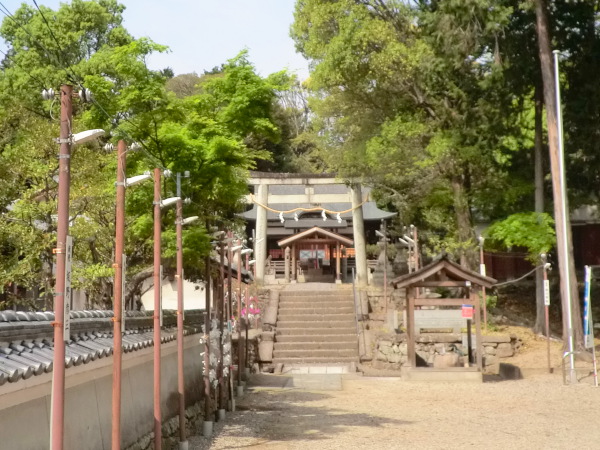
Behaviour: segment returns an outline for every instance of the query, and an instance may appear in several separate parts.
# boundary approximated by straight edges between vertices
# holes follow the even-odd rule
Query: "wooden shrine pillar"
[[[293,281],[297,281],[297,260],[296,249],[296,245],[294,242],[292,245],[292,269],[291,267],[292,273],[292,279]]]
[[[480,304],[479,297],[477,292],[470,288],[469,289],[469,296],[471,304],[474,306],[474,310],[476,330],[476,341],[477,367],[479,371],[483,371],[483,350],[481,330],[481,325]]]
[[[408,362],[411,367],[416,367],[416,352],[415,331],[414,314],[415,292],[415,288],[407,288],[407,293],[406,297],[407,305],[407,315],[406,313],[407,321],[406,327],[407,333],[407,340]]]
[[[286,283],[290,283],[290,247],[288,246],[286,247],[285,248],[285,252],[284,273],[284,279]]]
[[[336,283],[340,284],[342,282],[341,279],[341,254],[340,243],[336,241]]]

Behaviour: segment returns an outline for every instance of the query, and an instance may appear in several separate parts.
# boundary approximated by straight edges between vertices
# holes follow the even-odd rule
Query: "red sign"
[[[462,305],[462,317],[468,319],[472,319],[473,317],[473,306],[471,305]]]

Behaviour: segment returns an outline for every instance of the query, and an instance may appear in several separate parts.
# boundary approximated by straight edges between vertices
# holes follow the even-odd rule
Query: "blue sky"
[[[289,35],[289,28],[293,20],[294,0],[120,0],[127,8],[124,14],[124,26],[136,37],[148,37],[160,44],[169,46],[169,53],[153,55],[148,61],[150,68],[157,69],[172,67],[176,74],[194,72],[201,73],[221,64],[244,49],[248,49],[250,59],[260,74],[264,76],[285,68],[297,74],[302,80],[308,76],[308,66],[303,57],[295,52],[294,44]],[[16,0],[3,0],[3,4],[12,12],[23,2]],[[56,9],[61,2],[57,0],[38,0],[38,4]],[[24,1],[33,5],[33,0]]]

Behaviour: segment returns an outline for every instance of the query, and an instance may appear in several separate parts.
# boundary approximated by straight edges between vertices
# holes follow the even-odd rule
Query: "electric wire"
[[[7,17],[8,17],[28,35],[38,47],[48,54],[54,54],[36,40],[32,34],[21,24],[17,21],[4,4],[0,1],[0,11]],[[76,85],[82,89],[84,89],[82,80],[75,72],[71,65],[63,61],[55,54],[58,65],[67,73],[67,77]],[[56,44],[60,52],[65,54],[45,15],[39,6],[36,0],[32,0],[34,4],[41,16],[52,38]],[[137,139],[141,146],[143,153],[155,164],[161,169],[166,169],[157,157],[150,153],[147,149],[145,144],[142,139]],[[92,96],[91,100],[100,110],[110,121],[115,120]],[[124,116],[123,120],[131,125],[141,133],[143,133],[139,126]],[[136,141],[125,130],[120,131],[133,141]],[[21,67],[5,53],[0,50],[4,55],[16,65]],[[40,83],[41,87],[45,89],[45,84],[38,79],[38,83]],[[33,75],[26,71],[29,76],[33,78]]]
[[[39,6],[36,0],[33,0],[33,2],[40,14],[50,33],[60,52],[59,54],[65,54],[49,23],[40,7]],[[71,81],[77,83],[78,76],[75,73],[71,66],[67,62],[66,66],[62,65],[67,73],[67,77],[73,77]],[[60,58],[57,59],[60,61]]]
[[[22,70],[29,76],[30,80],[35,80],[43,90],[46,87],[44,81],[39,78],[23,68],[22,66],[17,63],[5,52],[1,50],[0,49],[0,53],[2,53],[6,58],[7,59]]]

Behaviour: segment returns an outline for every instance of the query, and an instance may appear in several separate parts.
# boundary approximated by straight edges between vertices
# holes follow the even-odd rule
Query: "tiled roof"
[[[29,312],[6,310],[0,312],[0,387],[8,382],[13,382],[53,371],[53,328],[50,322],[54,320],[53,312]],[[94,311],[71,311],[71,339],[66,345],[65,366],[69,368],[112,355],[113,351],[113,311],[96,310]],[[123,352],[135,351],[153,345],[152,312],[134,311],[126,311],[126,322],[127,328],[123,336]],[[174,311],[163,311],[164,326],[161,332],[161,344],[176,340],[176,315]],[[204,310],[186,311],[184,335],[200,333],[204,318]]]

